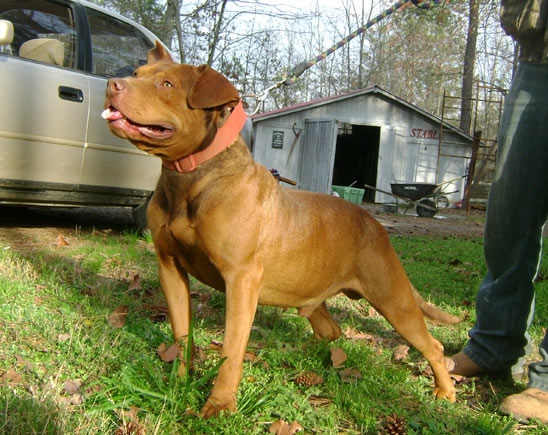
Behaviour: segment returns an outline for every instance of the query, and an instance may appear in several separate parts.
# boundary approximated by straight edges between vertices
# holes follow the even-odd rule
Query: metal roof
[[[404,100],[376,85],[369,87],[334,96],[312,100],[308,102],[302,103],[271,111],[258,114],[252,116],[253,123],[305,110],[364,95],[371,94],[379,94],[420,114],[440,124],[442,119],[426,111],[415,105]],[[443,123],[445,128],[449,129],[471,141],[473,138],[462,130],[446,122]]]

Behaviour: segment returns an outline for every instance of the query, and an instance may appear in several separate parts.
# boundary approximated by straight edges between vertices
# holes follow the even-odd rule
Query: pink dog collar
[[[233,110],[225,124],[219,129],[213,141],[208,147],[203,150],[174,161],[165,159],[162,159],[163,166],[170,170],[174,170],[181,173],[186,173],[195,170],[197,166],[211,159],[230,146],[245,125],[247,115],[243,108],[241,99]]]

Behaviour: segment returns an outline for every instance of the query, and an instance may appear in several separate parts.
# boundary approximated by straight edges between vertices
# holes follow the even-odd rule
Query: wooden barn
[[[282,176],[297,181],[296,188],[326,193],[330,193],[332,185],[347,186],[362,188],[366,185],[390,192],[390,183],[440,183],[455,180],[444,188],[446,192],[456,192],[448,195],[449,201],[455,203],[462,200],[466,180],[461,177],[467,174],[471,153],[472,138],[458,129],[448,124],[441,124],[440,119],[425,111],[376,86],[333,97],[313,101],[253,116],[253,153],[255,160],[270,169],[276,169]],[[394,198],[376,190],[366,189],[364,200],[380,203],[394,202]]]

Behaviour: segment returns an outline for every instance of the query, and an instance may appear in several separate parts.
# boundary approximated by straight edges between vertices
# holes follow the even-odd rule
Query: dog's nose
[[[113,93],[117,93],[121,92],[126,88],[126,84],[124,80],[122,79],[109,79],[108,84],[108,86],[109,90]]]

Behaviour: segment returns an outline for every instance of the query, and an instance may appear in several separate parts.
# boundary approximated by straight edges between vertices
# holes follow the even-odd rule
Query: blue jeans
[[[463,352],[484,369],[495,372],[508,370],[513,366],[514,371],[522,365],[531,343],[527,330],[533,318],[535,297],[533,282],[537,274],[541,257],[543,228],[548,216],[548,64],[523,62],[519,64],[506,101],[499,131],[499,145],[495,178],[489,195],[484,245],[485,259],[488,271],[478,291],[476,305],[477,319],[475,325],[469,332],[469,340]],[[529,386],[548,391],[548,339],[546,335],[540,346],[542,361],[529,366]]]

